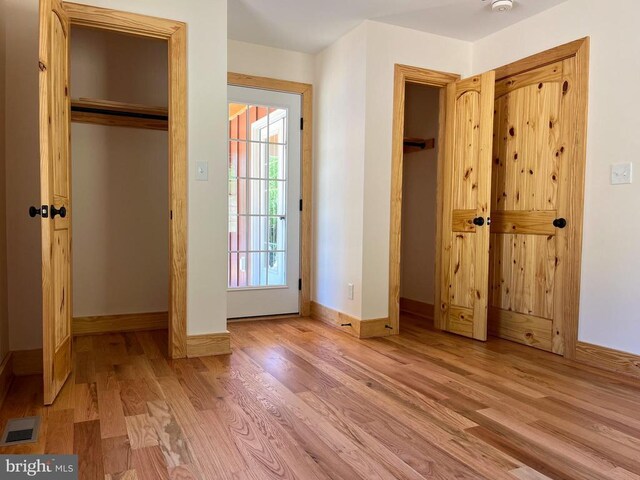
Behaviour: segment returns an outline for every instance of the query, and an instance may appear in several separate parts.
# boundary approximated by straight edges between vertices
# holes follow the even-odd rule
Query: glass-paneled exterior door
[[[228,318],[236,318],[296,313],[299,309],[299,300],[300,184],[301,134],[300,130],[301,100],[300,95],[244,87],[228,86],[229,123],[228,142]]]

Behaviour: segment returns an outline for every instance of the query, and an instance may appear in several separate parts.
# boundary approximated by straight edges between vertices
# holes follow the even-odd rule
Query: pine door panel
[[[495,106],[491,205],[492,215],[489,283],[490,288],[489,331],[493,334],[549,351],[562,354],[563,341],[558,312],[563,298],[556,292],[565,252],[563,238],[564,232],[553,225],[553,221],[562,214],[567,172],[563,165],[567,160],[567,123],[571,121],[566,77],[563,62],[558,62],[497,82]]]
[[[489,229],[485,221],[490,215],[491,153],[495,80],[494,71],[447,85],[446,108],[445,159],[442,178],[442,186],[441,271],[439,275],[439,286],[440,307],[436,312],[435,327],[479,340],[486,340],[487,328],[489,242]],[[485,223],[481,225],[474,224],[475,218],[482,218]]]
[[[71,350],[72,346],[71,325],[72,310],[71,301],[71,259],[70,158],[69,124],[70,119],[69,76],[69,21],[60,0],[40,0],[40,93],[41,204],[58,209],[66,208],[66,217],[57,215],[53,217],[51,208],[48,216],[42,218],[43,339],[44,399],[46,404],[52,404],[71,372]]]
[[[538,235],[491,234],[490,299],[490,305],[498,309],[551,319],[553,315],[554,303],[554,279],[556,254],[555,249],[555,240],[554,236]]]

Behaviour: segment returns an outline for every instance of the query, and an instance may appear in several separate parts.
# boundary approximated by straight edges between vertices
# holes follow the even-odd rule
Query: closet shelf
[[[424,139],[420,138],[404,137],[403,148],[404,153],[409,153],[421,151],[427,149],[431,149],[435,148],[435,139]]]
[[[158,107],[94,99],[80,98],[71,100],[71,122],[87,123],[111,126],[117,126],[161,130],[168,130],[168,109],[164,107]]]

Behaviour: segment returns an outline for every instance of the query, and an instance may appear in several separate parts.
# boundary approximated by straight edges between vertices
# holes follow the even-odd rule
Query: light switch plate
[[[207,181],[208,179],[208,162],[204,162],[198,161],[200,162],[196,162],[196,180],[201,181]]]
[[[632,162],[624,163],[611,165],[611,185],[632,184]]]

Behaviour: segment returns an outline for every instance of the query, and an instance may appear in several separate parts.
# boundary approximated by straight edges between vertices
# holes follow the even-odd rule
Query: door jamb
[[[301,202],[300,269],[301,286],[299,300],[299,316],[308,317],[311,312],[311,296],[310,280],[311,276],[312,208],[312,140],[313,124],[312,109],[313,101],[312,97],[313,87],[309,84],[244,74],[228,72],[228,85],[247,87],[302,95],[302,113],[303,123],[301,143]]]
[[[460,75],[419,68],[400,64],[396,64],[394,74],[393,126],[392,133],[392,162],[390,212],[389,273],[389,324],[392,328],[391,334],[399,334],[400,309],[399,302],[400,294],[402,215],[403,177],[403,146],[405,115],[405,98],[406,84],[411,83],[440,88],[438,145],[440,148],[444,136],[446,117],[445,86],[460,79]],[[442,164],[444,160],[444,149],[438,148],[437,173],[436,213],[437,217],[436,240],[436,252],[440,249],[440,233],[442,217]],[[436,268],[434,274],[436,278],[439,271],[439,255],[436,255]],[[439,298],[439,286],[436,280],[436,293],[435,298]]]
[[[169,314],[169,357],[174,358],[182,358],[187,356],[186,340],[187,336],[187,181],[188,176],[187,143],[187,90],[186,37],[187,25],[183,22],[67,2],[62,3],[72,25],[79,26],[165,40],[168,48],[169,112],[168,138],[169,142],[169,187],[170,245],[169,259],[170,263]]]
[[[567,251],[565,255],[567,264],[568,278],[563,288],[564,306],[563,327],[564,339],[564,358],[575,359],[578,340],[579,309],[584,207],[584,189],[586,161],[587,124],[588,110],[590,37],[585,37],[533,55],[496,69],[496,82],[500,80],[574,57],[577,65],[575,82],[577,86],[577,98],[575,111],[577,127],[573,139],[575,148],[574,161],[570,162],[571,166],[570,177],[576,179],[571,182],[570,203],[568,207],[568,215],[572,220],[572,227],[567,232]]]

